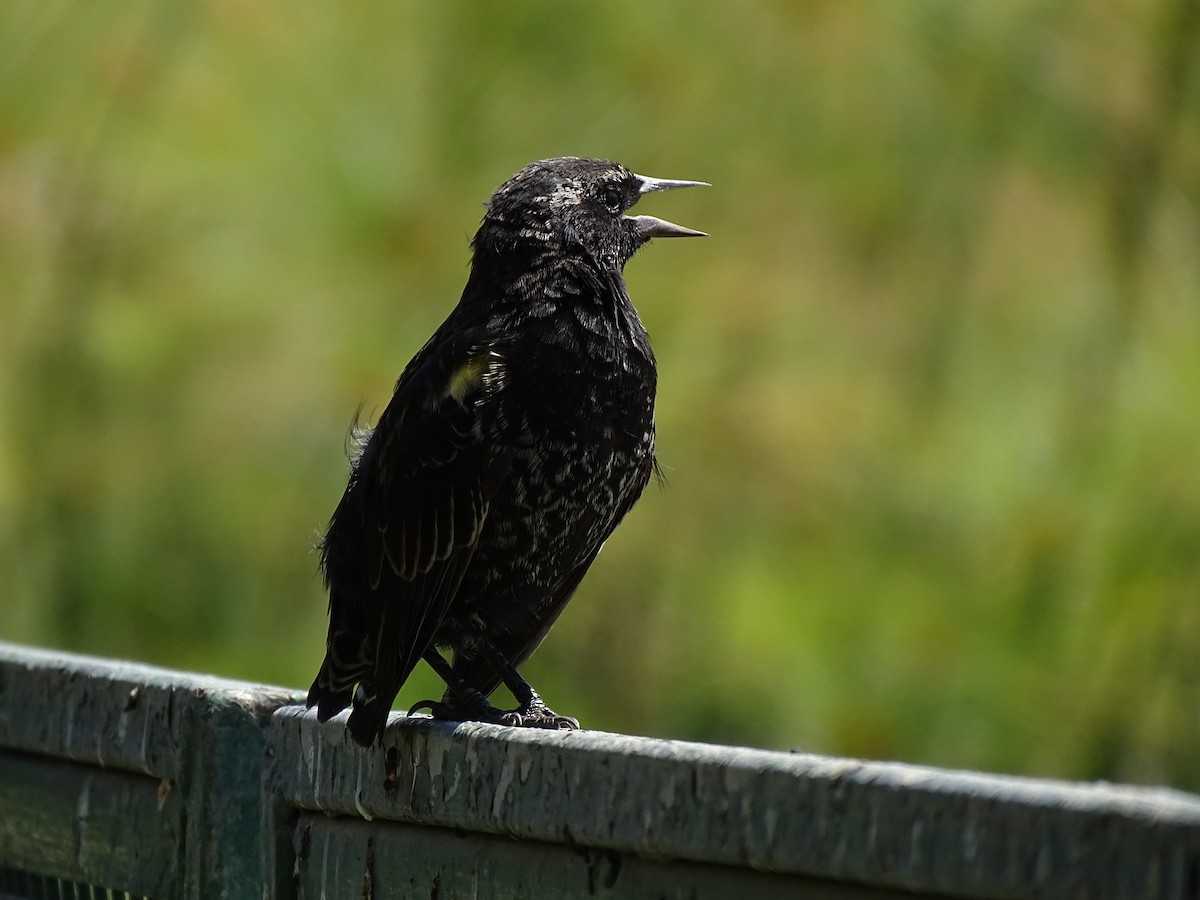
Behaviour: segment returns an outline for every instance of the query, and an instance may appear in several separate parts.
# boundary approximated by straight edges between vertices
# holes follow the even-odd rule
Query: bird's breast
[[[596,440],[625,442],[628,435],[639,434],[652,422],[656,385],[654,361],[637,348],[580,331],[567,331],[548,340],[538,342],[528,353],[518,355],[522,362],[508,367],[509,393],[520,405],[521,418],[530,430],[545,435],[576,436]]]

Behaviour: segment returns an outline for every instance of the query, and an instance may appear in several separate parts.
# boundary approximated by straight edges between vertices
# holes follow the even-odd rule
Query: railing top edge
[[[1200,796],[1161,786],[1142,786],[1101,781],[1081,782],[978,772],[891,761],[875,761],[794,751],[783,751],[586,730],[572,732],[514,728],[471,722],[440,722],[421,716],[409,718],[402,713],[391,714],[382,747],[359,748],[345,735],[345,712],[321,725],[314,711],[300,706],[282,706],[272,714],[276,723],[295,721],[304,732],[342,752],[369,762],[418,732],[429,745],[467,744],[478,754],[490,747],[509,755],[534,750],[570,755],[580,761],[661,760],[726,772],[728,777],[777,775],[830,784],[859,784],[877,792],[897,790],[1018,802],[1029,805],[1101,812],[1125,812],[1200,825]]]
[[[227,695],[233,698],[245,698],[247,703],[265,702],[279,705],[288,701],[294,702],[301,695],[296,689],[168,668],[137,661],[106,658],[71,652],[23,645],[0,641],[0,666],[59,671],[111,681],[156,687],[201,690],[210,695]]]
[[[428,741],[467,741],[478,747],[497,745],[519,752],[521,748],[537,748],[610,758],[668,759],[681,763],[717,767],[733,772],[778,773],[832,782],[851,781],[886,788],[917,789],[928,792],[1002,798],[1077,808],[1121,809],[1200,822],[1200,796],[1168,788],[1094,782],[1075,782],[940,768],[899,762],[876,761],[595,731],[561,732],[501,727],[479,723],[449,723],[392,713],[384,741],[385,748],[415,727],[425,733]],[[111,686],[117,694],[135,688],[142,692],[183,692],[213,704],[231,703],[252,713],[284,720],[301,719],[305,730],[316,729],[324,742],[370,758],[371,749],[361,750],[345,737],[345,713],[320,726],[314,712],[299,705],[303,695],[293,689],[164,668],[153,665],[0,642],[0,673],[28,672],[52,674],[64,679],[88,679]],[[4,687],[0,683],[0,717],[4,714]]]

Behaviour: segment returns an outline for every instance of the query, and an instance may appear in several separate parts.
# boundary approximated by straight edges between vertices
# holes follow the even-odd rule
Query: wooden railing
[[[547,732],[393,717],[382,746],[363,750],[346,739],[342,717],[321,726],[287,690],[0,644],[0,897],[290,898],[657,897],[967,898],[1200,898],[1200,798],[1171,790],[1043,781],[587,732]]]

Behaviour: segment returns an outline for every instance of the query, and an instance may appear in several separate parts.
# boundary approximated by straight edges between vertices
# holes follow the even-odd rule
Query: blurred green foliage
[[[704,243],[654,245],[626,273],[660,357],[659,446],[670,489],[651,492],[612,540],[528,674],[553,704],[597,728],[1038,774],[1200,786],[1200,9],[1193,0],[796,3],[410,4],[79,3],[13,0],[0,11],[0,637],[306,687],[322,655],[325,606],[311,547],[345,482],[345,432],[355,409],[381,410],[396,374],[455,302],[466,275],[469,240],[490,190],[530,159],[567,154],[613,157],[648,175],[711,180],[713,189],[647,201],[647,210],[714,234]],[[400,696],[405,704],[435,690],[424,672]]]

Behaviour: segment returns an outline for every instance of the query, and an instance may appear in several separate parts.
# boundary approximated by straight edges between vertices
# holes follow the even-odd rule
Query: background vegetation
[[[458,298],[482,199],[524,162],[561,153],[615,158],[648,175],[711,180],[713,189],[653,199],[646,210],[713,233],[708,242],[655,244],[626,271],[660,358],[659,436],[670,489],[650,492],[608,547],[528,673],[554,705],[602,729],[1046,775],[1168,783],[1200,791],[1200,15],[1195,0],[1027,0],[871,2],[385,4],[89,3],[13,0],[0,22],[0,637],[306,688],[321,658],[325,607],[311,546],[343,487],[345,431],[356,406],[381,410],[395,375]],[[405,705],[435,689],[424,673],[401,694]]]

